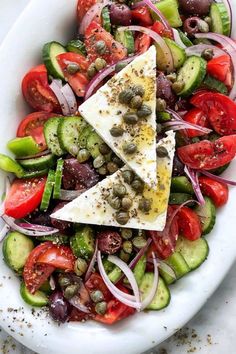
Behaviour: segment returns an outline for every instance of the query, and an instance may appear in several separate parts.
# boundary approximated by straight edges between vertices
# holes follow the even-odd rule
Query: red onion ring
[[[183,43],[183,42],[180,36],[178,31],[174,28],[172,28],[172,29],[174,40],[180,47],[184,49],[188,47]]]
[[[205,201],[200,188],[198,177],[199,173],[196,171],[191,169],[185,165],[184,170],[185,174],[188,176],[191,182],[196,196],[201,206],[205,204]]]
[[[214,57],[217,57],[225,54],[225,52],[221,49],[213,45],[203,44],[199,44],[186,48],[185,51],[187,56],[193,56],[191,55],[201,56],[201,55],[204,50],[211,49],[213,52]]]
[[[172,278],[177,279],[176,275],[172,267],[168,264],[163,261],[159,260],[159,268],[172,277]]]
[[[41,225],[28,223],[27,222],[25,223],[17,223],[16,225],[24,229],[43,232],[48,232],[55,231],[55,228]],[[56,228],[57,232],[59,231]]]
[[[219,182],[234,186],[236,186],[236,181],[232,181],[222,177],[218,176],[215,175],[207,171],[203,170],[199,170],[200,173]]]
[[[112,2],[109,0],[105,0],[102,2],[96,2],[87,12],[83,18],[79,28],[79,32],[80,34],[84,34],[87,28],[94,18],[95,16],[99,18],[104,7],[110,4]]]
[[[129,264],[129,268],[132,269],[133,269],[140,259],[145,253],[152,242],[152,240],[150,237],[147,241],[146,245],[142,248],[140,250],[137,254]]]
[[[61,83],[57,82],[61,80],[52,80],[51,84],[49,85],[52,90],[57,98],[60,104],[62,111],[63,115],[68,116],[70,115],[70,110],[69,105],[66,99],[61,90],[60,84]]]
[[[71,114],[75,114],[78,108],[77,101],[74,93],[69,84],[67,82],[61,89],[61,91],[67,102],[69,107],[70,113]]]

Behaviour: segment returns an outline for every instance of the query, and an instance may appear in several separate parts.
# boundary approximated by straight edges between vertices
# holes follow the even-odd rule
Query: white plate
[[[207,236],[210,247],[210,253],[207,261],[197,270],[184,278],[171,287],[172,300],[168,308],[160,312],[140,313],[112,327],[107,327],[93,322],[81,323],[72,323],[59,326],[54,323],[41,312],[37,312],[32,316],[32,309],[21,300],[19,293],[19,281],[6,266],[0,256],[0,264],[0,324],[7,332],[25,345],[41,354],[77,354],[81,353],[98,354],[121,354],[138,354],[158,344],[184,325],[202,306],[215,290],[225,276],[236,257],[235,227],[236,227],[235,211],[236,189],[231,189],[229,203],[217,213],[217,222],[212,234]],[[70,38],[71,29],[75,29],[75,10],[76,0],[40,0],[32,0],[5,40],[0,50],[1,63],[0,67],[1,87],[0,114],[1,118],[0,145],[0,151],[4,153],[6,141],[14,136],[18,123],[28,111],[22,99],[20,85],[22,77],[27,70],[41,61],[41,48],[45,42],[53,40],[64,42]],[[236,176],[236,165],[234,161],[225,175],[232,178]],[[236,10],[236,0],[231,1]]]

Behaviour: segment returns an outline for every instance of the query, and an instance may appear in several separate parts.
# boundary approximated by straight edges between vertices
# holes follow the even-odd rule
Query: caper
[[[130,254],[127,253],[122,249],[119,254],[119,258],[125,262],[125,263],[129,263],[128,262],[130,258]]]
[[[121,229],[121,234],[122,238],[127,240],[132,238],[133,234],[132,229],[124,228]]]
[[[115,72],[117,73],[126,67],[128,65],[125,63],[120,63],[122,62],[118,63],[117,63],[115,67]]]
[[[134,143],[127,143],[122,146],[124,147],[122,147],[125,154],[134,154],[137,150],[137,145]]]
[[[132,89],[136,96],[137,95],[143,97],[145,93],[145,91],[143,87],[144,86],[139,85],[135,85]]]
[[[87,73],[89,78],[92,78],[96,75],[97,71],[94,63],[92,63],[88,68]]]
[[[68,286],[67,286],[65,290],[64,291],[64,295],[66,299],[70,299],[77,294],[80,286],[78,285],[80,284],[73,284]]]
[[[74,156],[76,156],[77,155],[79,151],[79,147],[75,145],[73,145],[70,149],[70,153]]]
[[[126,185],[120,184],[115,184],[113,187],[113,192],[114,196],[122,198],[127,192],[127,190],[125,186]]]
[[[116,172],[119,168],[119,167],[116,163],[112,162],[108,162],[107,165],[107,169],[110,174],[112,174]]]
[[[130,89],[126,89],[122,91],[121,91],[119,95],[119,102],[124,104],[128,104],[134,96],[135,95],[133,91]]]
[[[209,24],[203,20],[199,20],[197,24],[199,31],[203,33],[208,33],[209,31]]]
[[[138,193],[142,193],[144,189],[144,185],[143,181],[139,180],[141,179],[135,178],[131,184],[131,187]]]
[[[101,145],[100,143],[99,150],[102,155],[104,155],[108,154],[111,150],[109,146],[107,144],[103,143]]]
[[[76,63],[69,63],[67,66],[67,71],[68,73],[73,75],[74,74],[78,72],[80,70],[80,66]]]
[[[116,197],[109,196],[107,199],[107,201],[112,208],[116,210],[119,210],[121,206],[121,202],[120,198]]]
[[[156,134],[158,134],[162,132],[162,124],[158,123],[156,125]]]
[[[203,56],[201,57],[208,61],[212,59],[214,57],[214,53],[212,49],[206,49],[202,52],[201,56]]]
[[[102,55],[105,54],[105,53],[107,49],[107,47],[105,41],[101,40],[97,41],[95,45],[95,49],[97,53]]]
[[[168,74],[166,77],[168,80],[172,82],[172,83],[176,81],[177,76],[176,73],[170,73],[172,74]]]
[[[67,286],[71,284],[71,280],[67,277],[63,276],[58,278],[60,279],[58,280],[59,284],[62,288]]]
[[[81,276],[86,272],[88,265],[86,261],[82,258],[78,258],[75,262],[74,270],[76,275]]]
[[[124,122],[128,124],[133,125],[137,123],[138,122],[138,118],[136,114],[135,113],[131,113],[127,112],[129,113],[125,113],[123,117]]]
[[[124,130],[119,126],[113,126],[110,130],[110,134],[114,137],[119,137],[123,135],[124,134]]]
[[[125,182],[130,185],[134,179],[134,175],[133,171],[129,170],[125,170],[123,171],[122,172],[122,176]]]
[[[100,315],[104,315],[106,313],[107,307],[107,303],[104,301],[97,303],[95,307],[95,309],[96,313]]]
[[[186,84],[182,81],[177,81],[173,83],[172,84],[172,88],[175,93],[178,94],[182,91],[185,85]]]
[[[158,112],[162,112],[166,110],[167,105],[165,100],[160,98],[157,98],[156,103],[156,111]]]
[[[125,241],[124,243],[123,241],[122,247],[124,251],[125,252],[129,254],[133,253],[132,252],[132,247],[133,249],[132,244],[132,242],[130,241]]]
[[[137,95],[133,97],[130,102],[130,107],[136,109],[140,108],[143,102],[143,100],[141,96]]]
[[[90,154],[88,150],[84,148],[84,149],[79,150],[77,157],[78,161],[81,163],[85,162],[86,161],[90,158]]]
[[[159,146],[158,148],[157,146],[156,153],[159,158],[161,158],[168,157],[168,153],[167,149],[163,146]]]
[[[117,212],[116,215],[116,220],[120,225],[124,225],[128,223],[126,222],[128,222],[130,217],[128,212],[120,211],[121,212]]]
[[[104,300],[104,298],[103,293],[99,290],[95,290],[91,292],[90,295],[91,298],[94,303],[98,303]]]
[[[150,107],[148,105],[144,104],[142,104],[142,106],[138,109],[137,114],[139,118],[145,118],[150,115],[151,115],[152,111]]]
[[[102,58],[96,58],[95,62],[94,63],[97,71],[99,71],[105,68],[107,64],[106,60],[105,60]]]
[[[140,236],[133,238],[132,243],[133,241],[133,246],[139,249],[144,248],[142,247],[146,246],[147,242],[148,241],[144,238]]]
[[[133,203],[132,204],[132,199],[129,198],[129,197],[126,197],[122,198],[121,202],[121,206],[123,210],[128,211],[131,207]]]
[[[105,165],[101,166],[98,170],[98,173],[103,176],[107,174],[108,173],[107,169]]]
[[[212,23],[212,21],[211,17],[207,16],[204,18],[204,20],[210,27]]]
[[[105,159],[104,156],[100,155],[99,155],[94,159],[93,164],[94,168],[99,168],[105,163]]]
[[[139,202],[139,207],[138,205],[139,210],[141,210],[143,212],[149,212],[151,210],[152,200],[146,198],[142,198]]]
[[[120,167],[122,167],[124,164],[122,160],[118,157],[115,155],[116,156],[112,157],[112,161]]]

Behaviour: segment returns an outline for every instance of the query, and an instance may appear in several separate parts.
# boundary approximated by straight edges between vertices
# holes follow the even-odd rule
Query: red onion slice
[[[16,225],[22,228],[29,230],[44,232],[49,232],[57,230],[56,232],[58,232],[58,230],[52,227],[46,226],[36,224],[32,224],[27,222],[25,223],[17,223]]]
[[[77,101],[74,93],[69,84],[67,82],[61,89],[61,91],[67,102],[69,107],[70,113],[71,114],[75,114],[78,108]]]
[[[174,40],[180,47],[184,49],[188,47],[183,43],[183,42],[180,36],[178,31],[174,28],[172,28],[173,36],[174,36]]]
[[[67,101],[61,90],[60,83],[59,85],[58,80],[52,80],[50,87],[54,93],[58,100],[60,104],[62,111],[63,115],[68,116],[70,115],[70,109]]]
[[[208,49],[211,49],[213,52],[214,57],[217,57],[225,54],[225,51],[213,45],[203,44],[197,44],[199,45],[194,45],[185,49],[186,55],[189,56],[195,55],[197,56],[201,56],[202,52]]]
[[[159,261],[159,269],[163,270],[163,271],[176,280],[177,278],[175,273],[172,267],[163,261]]]
[[[65,201],[71,201],[78,197],[79,196],[87,190],[88,189],[72,190],[67,190],[61,189],[60,194],[60,200]]]
[[[97,258],[98,246],[98,240],[96,239],[95,245],[95,249],[91,260],[89,264],[88,268],[85,275],[85,281],[87,281],[91,274],[95,264]]]
[[[142,302],[141,306],[141,310],[144,310],[152,301],[156,293],[158,286],[159,274],[158,270],[158,266],[156,258],[154,252],[152,252],[153,261],[154,267],[154,277],[152,286],[150,290],[150,291],[147,296]]]
[[[129,268],[132,269],[133,269],[138,262],[145,253],[152,242],[152,240],[150,237],[147,241],[147,244],[142,248],[140,250],[137,254],[129,264]]]
[[[155,5],[151,0],[143,0],[142,2],[146,4],[159,18],[162,23],[167,30],[169,30],[173,35],[173,30],[171,26],[170,26],[168,21],[162,13]],[[156,4],[156,1],[155,2]]]
[[[200,173],[219,182],[234,186],[236,186],[236,181],[229,180],[225,178],[218,176],[215,175],[207,171],[203,170],[199,170]]]
[[[6,236],[10,229],[10,228],[6,223],[1,230],[0,233],[0,242],[2,242]]]
[[[196,171],[191,169],[185,165],[184,170],[184,171],[189,178],[191,182],[195,193],[198,200],[201,206],[205,204],[205,201],[200,188],[198,177],[199,173]]]
[[[49,284],[52,291],[54,291],[56,289],[56,285],[55,280],[52,274],[49,279]]]
[[[92,21],[93,21],[94,17],[98,17],[99,18],[104,7],[110,4],[112,2],[109,0],[105,0],[102,2],[98,2],[93,5],[86,13],[82,20],[79,28],[79,32],[80,34],[84,34],[87,28]]]

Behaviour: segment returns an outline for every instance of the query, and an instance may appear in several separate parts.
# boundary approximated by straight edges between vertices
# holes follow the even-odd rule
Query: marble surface
[[[172,337],[155,348],[144,354],[183,354],[187,353],[208,354],[220,354],[223,352],[235,354],[236,344],[235,328],[236,318],[236,303],[234,299],[236,298],[236,264],[235,264],[221,285],[213,296],[208,301],[202,309],[184,328],[179,331]],[[11,27],[18,16],[30,0],[0,0],[0,43],[3,39],[7,32]],[[22,346],[0,329],[0,354],[33,354],[31,351]],[[215,281],[213,276],[212,281]]]

